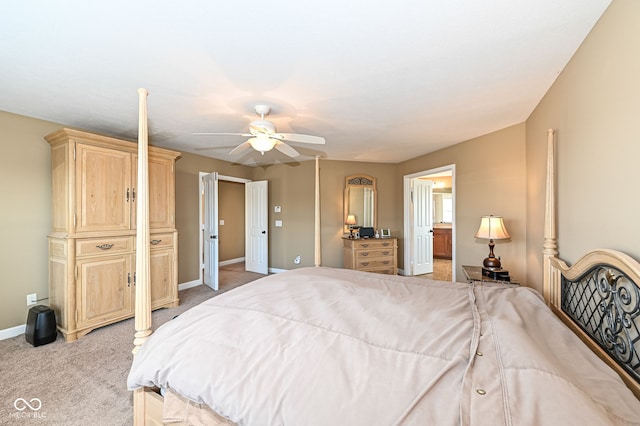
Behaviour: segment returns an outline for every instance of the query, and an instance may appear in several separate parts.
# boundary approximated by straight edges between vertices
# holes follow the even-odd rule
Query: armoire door
[[[132,289],[134,279],[131,266],[131,254],[103,256],[77,260],[77,289],[76,294],[77,328],[80,328],[107,323],[112,319],[126,316],[132,314]]]
[[[130,153],[78,143],[76,147],[76,217],[75,221],[76,232],[111,231],[126,230],[130,229],[130,213],[133,194],[131,184],[131,157]]]

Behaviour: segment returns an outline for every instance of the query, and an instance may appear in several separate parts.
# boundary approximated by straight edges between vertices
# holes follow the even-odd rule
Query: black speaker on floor
[[[50,343],[56,340],[57,334],[55,313],[50,307],[43,305],[38,305],[29,309],[25,333],[26,341],[33,345],[34,347]]]

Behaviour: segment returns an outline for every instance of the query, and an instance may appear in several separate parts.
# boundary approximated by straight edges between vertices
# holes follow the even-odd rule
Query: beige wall
[[[232,182],[228,181],[219,181],[219,202],[218,215],[220,221],[224,221],[224,225],[219,225],[219,259],[221,262],[245,257],[245,188],[243,183]]]
[[[179,267],[178,282],[183,283],[199,280],[200,270],[199,248],[200,228],[199,223],[200,217],[199,208],[200,204],[199,177],[199,172],[217,172],[223,175],[247,179],[251,178],[252,168],[206,157],[187,153],[183,153],[181,157],[176,164],[176,227],[178,231],[178,263]]]
[[[638,185],[640,181],[640,125],[640,2],[633,0],[614,0],[610,6],[527,121],[527,229],[528,239],[527,256],[529,281],[539,283],[542,275],[541,249],[543,240],[546,133],[548,128],[556,129],[558,190],[558,239],[560,256],[572,263],[588,250],[598,248],[616,248],[640,259],[640,233]]]
[[[480,265],[488,253],[488,242],[484,240],[476,240],[474,236],[480,223],[481,216],[491,214],[503,216],[505,224],[511,237],[510,242],[496,242],[495,254],[502,258],[503,267],[521,282],[525,284],[526,268],[525,264],[526,242],[526,210],[525,125],[523,123],[411,160],[398,164],[395,192],[401,194],[403,190],[403,176],[455,164],[455,253],[457,265],[456,275],[458,280],[464,280],[461,265]],[[396,217],[403,218],[402,199],[397,202]],[[398,259],[404,269],[403,258]]]
[[[37,293],[38,298],[45,298],[48,294],[47,238],[51,225],[51,169],[50,146],[42,137],[62,127],[58,124],[33,119],[0,111],[0,150],[0,197],[2,205],[1,210],[0,231],[3,241],[0,247],[0,330],[25,323],[28,309],[26,305],[26,294]],[[47,300],[38,303],[47,304]]]
[[[314,265],[314,222],[315,200],[315,160],[297,163],[254,168],[253,180],[269,180],[269,266],[278,269],[290,269]],[[378,226],[391,229],[393,234],[399,232],[401,222],[395,216],[394,202],[395,198],[393,181],[395,174],[395,165],[389,164],[320,160],[321,222],[322,265],[333,267],[343,267],[342,245],[343,227],[343,195],[346,176],[359,173],[369,174],[377,178],[378,194]],[[275,220],[283,220],[283,227],[279,228],[274,227]],[[282,213],[274,213],[274,205],[281,205]],[[294,260],[297,255],[301,255],[301,264],[295,265]]]

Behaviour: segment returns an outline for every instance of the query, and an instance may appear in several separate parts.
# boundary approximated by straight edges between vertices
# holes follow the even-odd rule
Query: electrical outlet
[[[27,306],[29,306],[37,304],[37,294],[35,293],[31,294],[28,294],[26,297],[27,302]]]
[[[294,259],[294,263],[296,264],[300,264],[301,260],[301,256],[299,255]]]

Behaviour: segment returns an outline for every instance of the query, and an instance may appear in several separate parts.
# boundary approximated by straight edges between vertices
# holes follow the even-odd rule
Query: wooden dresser
[[[397,275],[397,238],[383,238],[355,239],[343,238],[344,252],[344,268],[377,273],[393,275]]]
[[[59,329],[67,341],[72,341],[96,328],[134,316],[135,301],[137,144],[130,142],[69,129],[63,129],[45,137],[52,150],[52,231],[49,236],[49,304],[55,312]],[[175,226],[175,162],[179,152],[149,147],[150,279],[152,309],[178,305],[177,270],[177,232]]]

